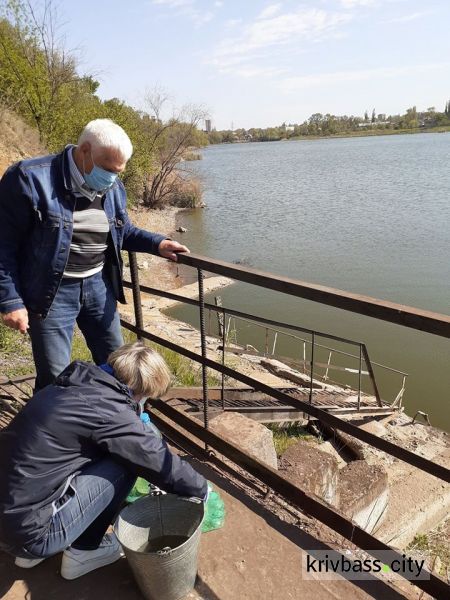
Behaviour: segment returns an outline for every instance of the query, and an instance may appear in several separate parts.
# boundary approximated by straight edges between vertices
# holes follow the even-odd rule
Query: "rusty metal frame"
[[[215,450],[256,477],[295,506],[329,527],[357,546],[364,550],[373,557],[383,559],[383,555],[377,553],[388,551],[392,554],[393,558],[402,561],[403,555],[367,532],[352,521],[318,498],[306,492],[284,477],[276,470],[246,453],[229,441],[222,438],[213,432],[204,428],[202,424],[163,401],[159,400],[152,402],[152,406],[166,417]],[[450,593],[450,587],[444,580],[425,570],[426,574],[430,576],[429,580],[415,580],[411,583],[436,598],[448,598]],[[170,424],[167,420],[152,412],[152,418],[168,437],[187,445],[198,455],[202,456],[202,449],[192,438],[188,438]]]
[[[136,317],[136,326],[121,319],[122,326],[142,337],[202,364],[204,411],[204,424],[197,422],[161,400],[156,402],[156,407],[161,413],[205,443],[205,451],[211,446],[269,486],[286,499],[340,534],[376,558],[377,552],[389,550],[400,560],[402,555],[361,528],[328,505],[303,491],[274,470],[208,430],[208,400],[207,369],[211,368],[276,399],[285,405],[300,409],[305,413],[318,419],[330,427],[343,431],[360,440],[445,481],[450,483],[450,470],[444,467],[366,431],[321,409],[309,402],[305,402],[273,388],[218,362],[207,357],[204,312],[207,307],[204,300],[203,285],[204,270],[270,289],[307,299],[444,337],[450,338],[450,316],[434,313],[324,287],[272,275],[267,273],[193,255],[181,254],[178,262],[197,268],[199,291],[199,303],[178,296],[177,300],[199,306],[201,329],[201,355],[144,330],[141,310]],[[431,579],[411,582],[416,586],[437,598],[446,598],[450,596],[450,586],[438,576],[427,572]],[[135,304],[141,305],[140,290],[137,271],[135,269],[132,286]],[[173,434],[193,445],[191,440],[172,427]],[[158,422],[169,431],[171,426],[159,418]],[[169,297],[177,296],[158,290],[158,295]],[[357,343],[363,355],[364,347]]]
[[[218,362],[208,358],[203,359],[202,356],[152,333],[140,329],[121,318],[122,326],[136,334],[140,333],[141,337],[167,348],[205,366],[224,374],[252,388],[275,398],[285,405],[299,409],[323,422],[332,428],[343,431],[358,439],[403,461],[443,480],[450,483],[450,470],[421,456],[377,436],[333,415],[314,405],[298,399]]]
[[[167,292],[143,285],[139,285],[138,274],[137,270],[131,272],[132,282],[124,281],[124,287],[131,289],[133,292],[133,300],[134,306],[139,305],[139,311],[135,313],[135,324],[143,329],[142,310],[140,303],[135,300],[139,291],[150,294],[169,299],[182,303],[197,307],[201,310],[205,310],[214,311],[220,315],[227,315],[250,321],[260,325],[276,326],[294,331],[305,333],[310,335],[312,339],[311,344],[312,348],[310,353],[314,354],[314,347],[325,347],[315,341],[316,337],[320,337],[347,344],[358,347],[359,352],[363,354],[364,360],[367,366],[368,375],[372,384],[375,397],[380,408],[383,404],[376,381],[374,372],[367,348],[364,342],[360,342],[339,336],[309,329],[304,327],[249,314],[241,311],[207,303],[195,299],[187,298],[171,292]],[[310,363],[311,386],[312,385],[313,373],[314,359]],[[357,358],[352,355],[336,349],[335,352]],[[359,380],[358,396],[360,396],[361,392],[361,380]],[[394,371],[383,365],[376,365]],[[359,368],[362,369],[362,362],[360,361]],[[223,337],[225,336],[225,331],[222,331]],[[268,342],[266,338],[266,347]]]
[[[313,284],[294,279],[281,276],[277,276],[267,272],[193,254],[178,254],[178,263],[262,287],[349,311],[440,336],[450,338],[450,316],[395,303],[320,285]]]

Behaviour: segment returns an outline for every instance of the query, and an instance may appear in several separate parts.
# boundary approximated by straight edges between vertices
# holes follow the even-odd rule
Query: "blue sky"
[[[145,108],[144,99],[145,91],[157,85],[167,90],[178,105],[191,102],[206,106],[216,128],[263,127],[289,122],[301,122],[314,112],[360,115],[375,108],[378,113],[398,113],[415,104],[420,110],[434,105],[441,111],[450,95],[450,0],[289,0],[277,2],[257,0],[82,0],[59,0],[58,7],[68,49],[75,49],[81,60],[81,71],[92,72],[101,83],[99,93],[102,98],[118,97],[140,108]]]

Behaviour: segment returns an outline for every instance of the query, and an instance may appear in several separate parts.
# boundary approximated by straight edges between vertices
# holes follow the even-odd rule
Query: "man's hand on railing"
[[[165,239],[159,244],[158,249],[159,254],[163,257],[171,260],[177,262],[177,253],[189,253],[190,251],[187,247],[173,240]]]

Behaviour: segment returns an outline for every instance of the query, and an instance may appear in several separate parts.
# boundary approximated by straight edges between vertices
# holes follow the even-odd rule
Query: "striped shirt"
[[[86,278],[102,270],[105,260],[109,230],[108,220],[103,208],[103,198],[101,194],[88,188],[81,173],[78,169],[73,158],[73,148],[68,152],[68,156],[73,190],[75,198],[75,207],[73,217],[73,232],[68,261],[64,273],[64,277]]]

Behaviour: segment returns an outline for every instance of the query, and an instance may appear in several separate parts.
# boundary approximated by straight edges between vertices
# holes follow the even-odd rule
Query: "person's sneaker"
[[[32,568],[45,560],[45,558],[26,558],[16,557],[15,560],[15,565],[21,568],[25,568],[27,569]]]
[[[120,559],[123,554],[122,549],[115,535],[113,534],[106,534],[102,542],[98,548],[94,550],[79,550],[72,548],[65,550],[63,554],[61,569],[61,576],[69,580],[77,578],[94,570],[112,563]]]

